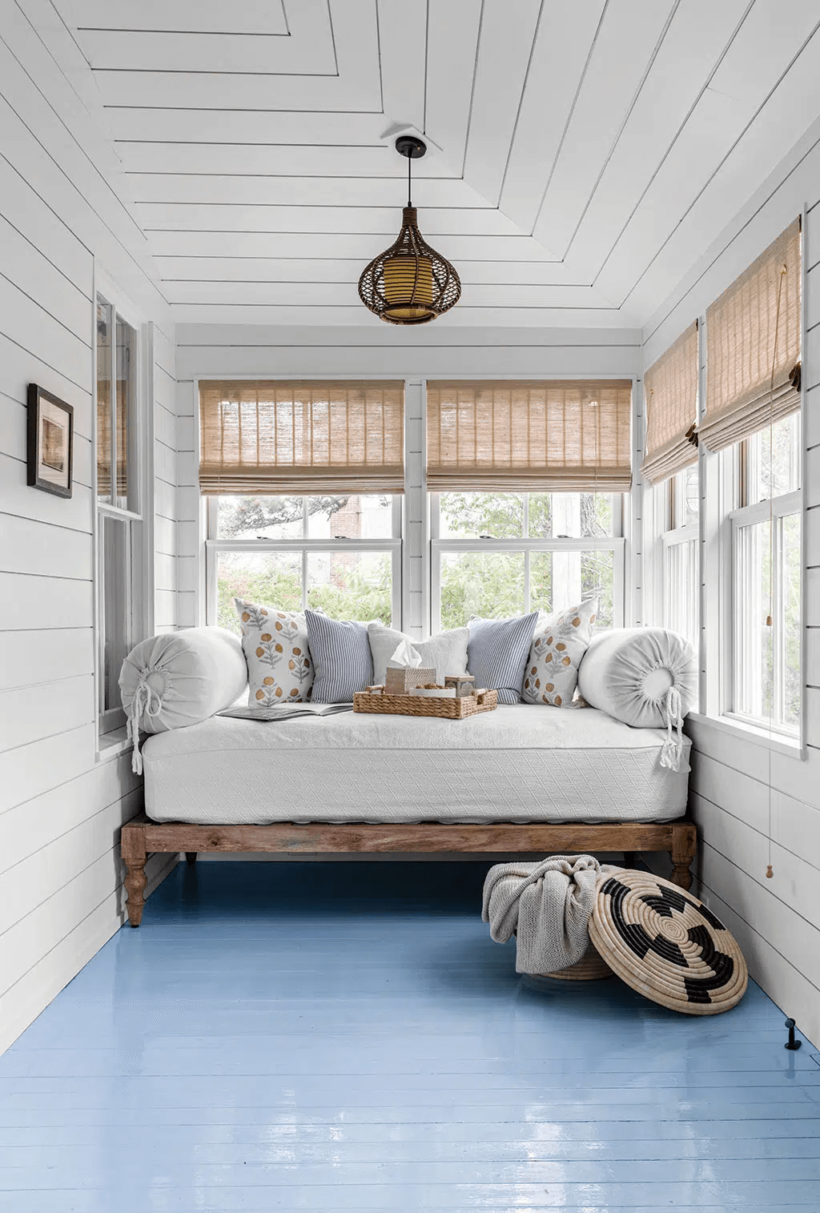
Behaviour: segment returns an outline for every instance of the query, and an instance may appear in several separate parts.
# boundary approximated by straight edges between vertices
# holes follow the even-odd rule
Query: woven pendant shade
[[[403,209],[402,227],[397,241],[366,267],[359,281],[359,294],[366,306],[383,320],[397,324],[419,324],[428,322],[454,306],[460,297],[461,287],[459,276],[451,264],[427,244],[418,229],[416,207],[408,206]]]

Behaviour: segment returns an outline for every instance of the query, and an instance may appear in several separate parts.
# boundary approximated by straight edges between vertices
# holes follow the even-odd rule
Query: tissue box
[[[402,667],[398,668],[387,667],[386,672],[385,694],[390,695],[407,695],[411,687],[416,687],[436,682],[436,669]]]

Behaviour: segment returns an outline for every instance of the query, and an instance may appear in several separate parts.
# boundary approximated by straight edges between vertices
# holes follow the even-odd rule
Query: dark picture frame
[[[27,466],[27,484],[60,497],[71,498],[73,490],[74,407],[35,384],[29,384],[27,397],[28,413]]]

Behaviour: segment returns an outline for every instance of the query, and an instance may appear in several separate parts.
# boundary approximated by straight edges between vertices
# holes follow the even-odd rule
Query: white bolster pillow
[[[680,715],[684,716],[694,706],[697,692],[697,674],[693,647],[680,634],[661,628],[630,628],[602,632],[595,637],[580,663],[578,681],[579,692],[587,703],[634,727],[667,727],[667,694],[670,687],[676,687],[681,696]]]
[[[190,726],[206,719],[235,702],[247,685],[247,667],[240,640],[229,631],[214,626],[180,630],[155,636],[138,644],[124,661],[119,680],[124,710],[129,719],[129,731],[136,739],[139,729],[154,733]]]

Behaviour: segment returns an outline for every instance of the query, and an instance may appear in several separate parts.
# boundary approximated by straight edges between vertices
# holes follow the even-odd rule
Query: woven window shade
[[[693,323],[645,373],[646,425],[646,443],[642,474],[652,485],[675,474],[697,460],[697,440],[694,435],[697,412],[698,372],[698,340],[697,325]]]
[[[713,451],[721,450],[800,408],[801,270],[800,220],[795,220],[707,311],[707,408],[699,429],[701,440]]]
[[[631,487],[631,382],[627,380],[601,381],[429,381],[427,388],[427,484],[429,491],[582,491],[621,492]]]
[[[201,426],[200,491],[212,495],[239,494],[404,493],[404,386],[403,382],[239,381],[199,381]]]

